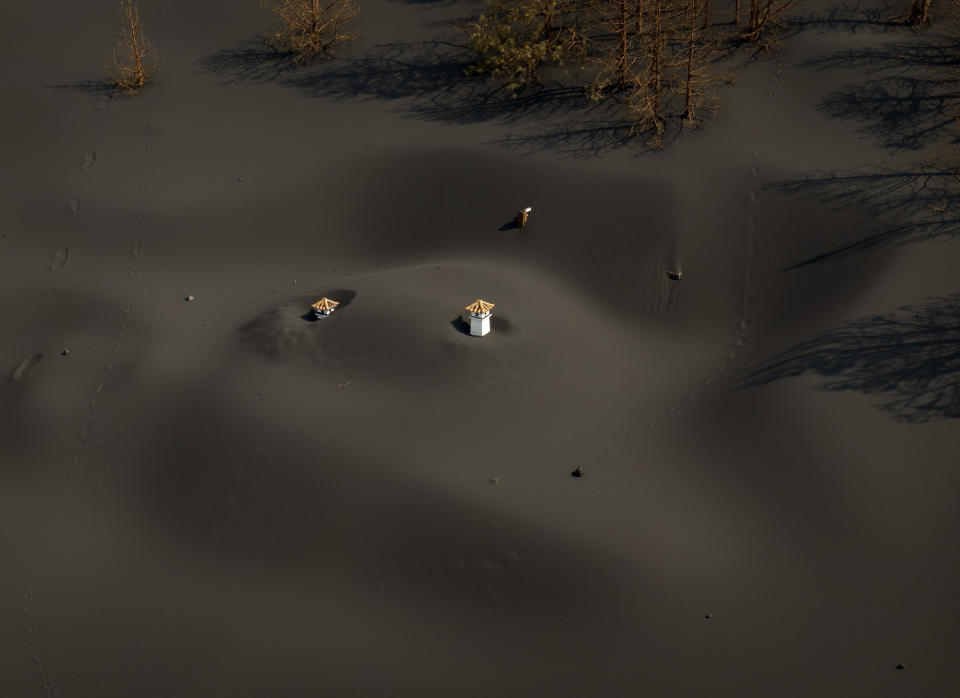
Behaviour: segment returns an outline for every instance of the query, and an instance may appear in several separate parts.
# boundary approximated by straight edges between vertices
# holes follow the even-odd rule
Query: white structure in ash
[[[481,299],[478,299],[464,309],[469,312],[470,334],[474,336],[483,336],[489,333],[491,328],[491,317],[494,304],[485,301]]]
[[[324,297],[312,304],[311,308],[312,308],[316,317],[325,317],[331,315],[339,304],[339,302]]]

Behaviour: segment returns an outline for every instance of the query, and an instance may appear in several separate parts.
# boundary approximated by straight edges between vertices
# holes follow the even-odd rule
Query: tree
[[[742,34],[745,39],[770,46],[783,22],[780,16],[795,5],[799,0],[751,0],[751,26],[725,29],[712,23],[711,0],[486,0],[486,11],[474,20],[459,25],[477,59],[464,73],[492,75],[512,93],[541,84],[541,70],[574,62],[578,70],[563,73],[562,80],[574,80],[594,102],[613,96],[617,108],[623,108],[631,137],[643,134],[652,148],[660,148],[670,122],[679,116],[688,124],[696,122],[705,111],[715,111],[721,104],[715,92],[708,87],[731,79],[712,74],[710,67],[718,42]]]
[[[112,84],[116,89],[132,94],[138,93],[155,75],[157,59],[149,41],[143,31],[138,6],[131,0],[121,0],[121,36],[111,55],[106,60],[106,71]]]
[[[751,0],[749,11],[749,19],[748,30],[742,35],[746,41],[759,43],[768,46],[775,44],[778,32],[786,26],[783,15],[795,6],[799,0]]]
[[[298,64],[329,53],[336,45],[355,39],[355,35],[347,32],[347,24],[357,17],[359,10],[354,0],[262,0],[262,6],[274,15],[279,21],[279,27],[270,38],[277,47],[290,53]]]
[[[646,76],[639,84],[632,97],[629,109],[633,122],[633,129],[652,130],[649,140],[650,145],[656,149],[662,146],[666,120],[664,109],[664,103],[668,95],[666,84],[664,67],[667,44],[667,35],[664,24],[664,0],[652,0],[652,25],[644,35],[647,63]]]
[[[637,77],[634,68],[638,58],[638,48],[645,36],[642,15],[642,0],[638,0],[636,8],[631,7],[630,0],[599,0],[596,7],[595,24],[601,33],[599,38],[592,43],[603,51],[600,55],[589,57],[597,66],[592,85],[588,89],[590,97],[595,101],[603,98],[611,91],[620,91],[628,87],[636,85]],[[634,8],[638,14],[631,18]],[[637,23],[634,31],[634,19]],[[604,41],[603,37],[611,37]]]
[[[716,47],[713,39],[703,40],[701,31],[697,27],[698,14],[701,10],[698,0],[689,0],[686,10],[685,45],[683,84],[684,106],[680,117],[688,124],[694,124],[702,112],[714,112],[720,108],[721,101],[714,91],[708,88],[728,79],[708,71],[709,60]]]
[[[933,0],[912,0],[910,11],[906,16],[900,18],[901,22],[906,25],[921,28],[926,25],[930,18],[929,11]]]
[[[693,112],[694,68],[695,50],[697,38],[696,33],[696,21],[698,10],[697,0],[688,0],[688,8],[689,14],[688,18],[689,28],[689,32],[687,42],[687,53],[685,83],[685,103],[682,118],[689,123],[693,123]],[[709,11],[709,5],[705,8]]]
[[[616,67],[617,85],[622,88],[626,85],[628,76],[628,13],[627,0],[615,0],[616,10],[616,16],[615,27],[617,39],[616,56]]]
[[[586,39],[581,29],[582,16],[585,11],[585,3],[580,0],[493,0],[489,6],[489,14],[482,14],[475,20],[462,25],[468,35],[468,45],[477,55],[477,61],[468,68],[468,74],[484,74],[504,80],[509,91],[514,92],[540,82],[540,68],[547,64],[563,65],[565,60],[580,60],[586,55]]]

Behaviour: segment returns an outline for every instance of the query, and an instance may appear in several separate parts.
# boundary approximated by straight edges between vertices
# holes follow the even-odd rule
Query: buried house
[[[324,297],[311,305],[311,307],[316,317],[325,317],[331,315],[340,303],[336,301]]]
[[[465,307],[469,314],[470,334],[476,336],[483,336],[489,333],[491,328],[491,317],[494,304],[478,298],[475,302]]]

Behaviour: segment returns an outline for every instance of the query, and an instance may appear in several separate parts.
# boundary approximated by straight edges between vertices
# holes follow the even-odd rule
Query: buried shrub
[[[276,48],[290,53],[296,62],[302,63],[329,53],[336,45],[355,39],[355,35],[348,32],[347,26],[359,13],[355,0],[263,0],[262,5],[278,19],[279,27],[268,39]]]
[[[121,35],[112,53],[106,60],[106,70],[110,84],[118,90],[132,94],[136,94],[155,77],[157,57],[142,28],[138,6],[131,0],[122,0],[121,5]]]

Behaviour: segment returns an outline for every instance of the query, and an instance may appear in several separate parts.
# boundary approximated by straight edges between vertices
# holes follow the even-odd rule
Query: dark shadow
[[[902,29],[902,24],[895,19],[909,8],[909,3],[895,3],[888,0],[881,2],[865,2],[857,0],[853,2],[834,3],[822,9],[798,10],[791,14],[790,23],[791,29],[798,31],[810,29],[820,29],[824,31],[846,30],[852,33],[862,30],[878,32],[887,32]]]
[[[813,70],[852,69],[862,71],[863,81],[830,93],[819,106],[830,117],[858,122],[861,132],[877,140],[881,146],[895,152],[914,151],[937,146],[936,154],[920,162],[894,169],[876,167],[852,171],[816,172],[796,180],[771,184],[767,187],[816,199],[835,209],[850,209],[877,223],[862,236],[788,267],[792,269],[895,243],[900,244],[956,237],[960,229],[960,186],[956,120],[960,112],[960,91],[953,80],[960,63],[954,38],[929,27],[909,41],[890,41],[881,45],[842,51],[802,64]]]
[[[614,93],[599,102],[588,101],[585,96],[580,106],[552,122],[540,121],[541,125],[532,133],[510,134],[504,138],[484,143],[507,151],[528,154],[544,151],[569,159],[590,159],[627,147],[633,147],[638,156],[651,151],[650,139],[653,134],[653,128],[643,129],[624,117],[628,110],[625,93]],[[678,140],[685,130],[692,130],[683,121],[669,116],[671,107],[668,103],[666,129],[661,138],[663,148]],[[719,84],[723,81],[718,78],[715,83]],[[703,123],[692,128],[697,130]]]
[[[484,77],[464,75],[474,56],[467,47],[452,40],[437,39],[418,43],[399,42],[374,46],[360,58],[335,60],[317,69],[301,71],[281,82],[314,98],[406,100],[405,109],[411,116],[431,121],[462,124],[496,121],[510,123],[529,118],[543,119],[562,115],[590,105],[582,88],[548,80],[536,89],[514,95],[502,86]]]
[[[78,92],[85,95],[96,98],[108,98],[112,99],[124,97],[124,93],[116,89],[114,85],[106,81],[91,81],[89,80],[72,83],[47,85],[48,88],[61,90]]]
[[[860,131],[878,140],[883,147],[896,151],[913,151],[929,146],[943,136],[944,129],[954,123],[960,101],[960,93],[952,77],[960,63],[955,42],[947,37],[924,33],[922,40],[909,42],[897,41],[882,46],[842,51],[826,57],[808,61],[802,66],[819,70],[846,68],[861,69],[864,73],[864,81],[830,93],[821,103],[820,108],[831,118],[852,120],[860,124]]]
[[[815,199],[837,210],[855,210],[879,224],[858,240],[838,246],[787,268],[794,269],[828,260],[893,244],[903,244],[933,240],[946,240],[956,237],[960,231],[960,183],[954,169],[939,165],[919,164],[901,171],[881,168],[848,172],[814,173],[798,180],[768,184],[765,188]]]
[[[295,66],[288,55],[277,51],[261,38],[256,37],[201,59],[198,64],[200,70],[221,76],[226,83],[275,81],[279,84],[296,89],[308,97],[341,100],[381,100],[398,102],[397,110],[412,118],[454,124],[538,122],[542,133],[533,136],[517,135],[498,145],[531,151],[556,149],[562,145],[565,154],[576,157],[593,156],[626,145],[624,123],[595,125],[590,121],[614,107],[611,99],[597,104],[589,100],[583,87],[570,84],[563,71],[546,69],[541,85],[516,94],[509,92],[503,85],[482,76],[465,75],[475,56],[466,46],[457,42],[459,34],[448,31],[446,37],[420,42],[398,42],[373,46],[360,57],[337,57],[306,66]],[[572,114],[574,122],[564,122]],[[633,143],[643,143],[640,136]]]
[[[625,116],[625,94],[611,94],[599,102],[591,100],[584,85],[571,75],[576,67],[543,66],[538,84],[515,93],[496,80],[467,73],[476,56],[464,42],[466,37],[443,20],[437,38],[415,42],[402,41],[373,45],[358,57],[346,53],[305,66],[294,66],[288,54],[278,52],[259,36],[199,60],[199,70],[223,76],[226,82],[271,81],[295,89],[311,98],[341,100],[380,100],[397,102],[396,110],[407,117],[450,124],[472,124],[492,122],[503,124],[536,124],[536,132],[513,134],[491,144],[505,149],[531,153],[549,151],[571,158],[591,158],[628,146],[639,148],[639,154],[648,152],[649,132],[637,128]],[[745,45],[739,37],[719,42],[710,61],[714,68],[736,68],[734,59]],[[678,100],[664,106],[668,132],[663,141],[672,141],[679,135]],[[717,74],[709,81],[718,88],[733,77]],[[410,0],[416,4],[436,6],[448,0]]]
[[[890,314],[859,319],[845,326],[830,330],[792,348],[737,379],[740,389],[813,372],[829,379],[819,389],[835,391],[853,390],[882,397],[880,407],[901,421],[918,422],[960,418],[960,295],[930,299],[921,305],[904,307]]]
[[[643,136],[634,132],[629,121],[623,120],[570,121],[544,128],[540,128],[537,132],[528,134],[511,134],[505,138],[487,143],[503,150],[525,154],[545,150],[549,150],[563,157],[574,159],[593,158],[629,145],[643,144]]]
[[[462,334],[466,335],[470,335],[470,327],[468,323],[459,315],[450,321],[451,326],[455,329]]]
[[[201,72],[211,73],[222,78],[224,84],[248,82],[258,83],[274,81],[293,72],[297,67],[292,53],[279,50],[261,36],[254,36],[242,41],[233,47],[222,50],[200,59],[197,64]]]

